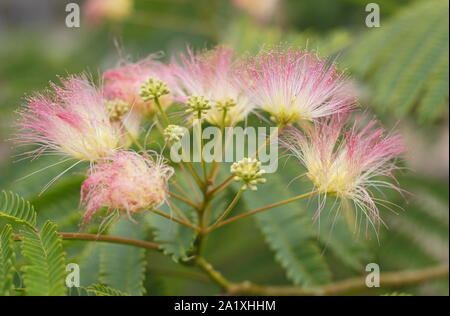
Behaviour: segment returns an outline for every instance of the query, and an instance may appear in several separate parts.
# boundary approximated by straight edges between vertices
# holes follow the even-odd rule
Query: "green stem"
[[[223,112],[221,130],[221,149],[222,147],[221,158],[223,162],[224,160],[225,153],[226,147],[225,132],[226,124],[226,120],[227,110],[225,109],[224,108]],[[208,178],[210,184],[214,184],[217,174],[219,170],[219,165],[217,161],[213,160],[212,166],[210,174]]]
[[[211,191],[211,195],[213,196],[219,193],[229,186],[233,181],[234,177],[235,176],[231,175],[228,177],[222,182],[213,189]],[[278,133],[278,131],[284,129],[285,126],[280,124],[277,130],[270,135],[263,144],[259,147],[255,153],[253,153],[251,157],[253,158],[257,157],[262,150],[269,145],[274,135]]]
[[[178,164],[181,170],[189,183],[188,185],[192,188],[191,193],[192,191],[195,196],[194,199],[199,200],[200,200],[200,196],[198,192],[195,188],[195,184],[192,180],[192,175],[187,171],[183,161],[180,161]]]
[[[196,257],[196,262],[199,267],[205,272],[206,272],[211,279],[222,287],[223,289],[224,290],[228,292],[231,286],[231,284],[228,280],[223,277],[221,273],[214,269],[214,267],[210,264],[202,257]]]
[[[154,101],[154,102],[158,109],[163,119],[166,126],[169,125],[169,120],[166,113],[165,112],[162,107],[160,103],[159,98],[155,98]]]
[[[227,208],[222,214],[216,221],[215,223],[206,230],[206,234],[207,233],[215,229],[219,223],[229,215],[229,214],[234,208],[240,199],[244,191],[245,190],[240,189],[230,204]]]
[[[208,177],[206,168],[206,164],[203,157],[203,152],[204,144],[202,134],[202,129],[201,112],[199,112],[197,116],[198,122],[197,129],[198,129],[200,152],[200,157],[203,175],[203,192],[206,192]]]
[[[197,210],[199,209],[199,205],[198,205],[192,201],[188,199],[176,194],[172,192],[169,192],[169,195],[174,198],[186,204],[191,206],[195,209]]]
[[[79,233],[59,233],[57,234],[65,240],[95,241],[113,243],[127,245],[149,249],[157,250],[161,249],[160,245],[150,242],[140,240],[121,237],[115,236],[99,235],[95,234]],[[15,238],[17,240],[22,240],[22,235],[16,235]]]
[[[233,295],[249,295],[253,296],[257,295],[272,296],[315,296],[338,295],[353,293],[357,291],[366,291],[370,290],[367,286],[364,277],[357,277],[321,286],[322,287],[306,288],[295,286],[267,286],[259,285],[249,282],[245,282],[234,284],[228,284],[229,288],[228,294]],[[381,285],[387,291],[392,290],[389,288],[398,288],[418,284],[425,281],[447,277],[449,273],[449,268],[448,264],[443,264],[438,266],[422,269],[383,273],[380,275]]]
[[[185,226],[190,228],[198,232],[202,231],[201,230],[200,228],[192,224],[179,219],[167,214],[166,213],[155,209],[151,209],[150,211],[158,215],[166,218],[170,220]]]
[[[299,200],[318,194],[318,191],[314,191],[307,193],[285,200],[274,203],[254,210],[238,215],[227,220],[225,220],[217,224],[214,228],[215,229],[217,228],[233,222],[264,211],[293,202]],[[208,231],[208,232],[212,230],[212,229]]]
[[[186,162],[185,164],[188,170],[199,187],[200,188],[203,190],[204,186],[204,184],[202,180],[197,172],[190,162]]]
[[[169,207],[174,210],[175,213],[186,222],[191,223],[191,221],[189,219],[177,205],[169,200],[168,203]]]
[[[178,191],[181,195],[181,196],[186,197],[188,196],[188,194],[181,185],[180,185],[175,181],[170,181],[170,185],[173,185]]]
[[[217,195],[218,194],[225,189],[233,182],[234,178],[234,176],[232,175],[228,177],[222,182],[218,185],[212,190],[210,191],[210,195],[213,196]]]

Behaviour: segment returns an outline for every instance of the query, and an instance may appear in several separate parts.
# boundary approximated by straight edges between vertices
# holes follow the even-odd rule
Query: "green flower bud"
[[[234,181],[242,181],[243,183],[242,189],[244,190],[249,189],[255,191],[257,190],[257,184],[261,183],[261,184],[266,182],[266,178],[263,178],[265,171],[261,169],[261,163],[258,159],[250,158],[245,158],[240,161],[233,163],[230,169],[231,172],[234,176]]]
[[[207,113],[207,111],[211,109],[211,107],[209,99],[208,99],[203,96],[190,96],[187,103],[188,108],[185,112],[191,113],[195,113],[199,117],[203,116],[202,115]]]
[[[183,136],[184,136],[185,132],[185,131],[181,126],[175,125],[168,125],[166,129],[165,129],[163,133],[165,141],[169,144],[174,144],[180,141]]]
[[[145,101],[151,101],[157,98],[160,98],[161,96],[169,94],[170,92],[166,83],[162,81],[157,79],[149,78],[141,87],[140,94],[141,98]]]
[[[130,110],[130,106],[126,102],[116,99],[117,100],[112,100],[106,101],[106,106],[108,111],[109,111],[111,120],[118,120],[125,114]]]
[[[226,100],[216,102],[216,103],[215,107],[220,111],[227,111],[232,107],[236,106],[237,104],[235,100],[231,98],[227,98],[229,99],[224,99]]]

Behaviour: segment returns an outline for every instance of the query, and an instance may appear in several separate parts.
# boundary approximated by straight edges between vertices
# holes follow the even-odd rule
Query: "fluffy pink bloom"
[[[186,100],[190,96],[201,96],[205,97],[211,101],[212,109],[207,112],[205,116],[206,120],[212,124],[221,125],[223,120],[223,113],[218,105],[231,100],[236,104],[228,109],[225,125],[233,125],[245,119],[252,109],[248,99],[245,95],[243,90],[237,79],[235,65],[236,58],[233,51],[229,48],[223,46],[219,46],[213,50],[196,53],[189,49],[186,55],[182,54],[179,56],[180,62],[173,61],[171,65],[172,70],[177,82],[174,94],[182,100]]]
[[[112,155],[118,148],[121,136],[119,131],[112,124],[101,93],[84,77],[77,77],[73,76],[61,81],[63,86],[51,85],[51,90],[44,94],[37,94],[28,98],[26,107],[21,112],[20,130],[16,140],[19,144],[28,145],[37,144],[41,147],[27,154],[38,155],[46,151],[54,152],[67,155],[80,160],[94,161],[100,158]]]
[[[106,20],[117,21],[121,21],[127,18],[131,14],[133,7],[133,0],[87,0],[84,7],[84,13],[88,23],[93,24],[97,24],[103,22]]]
[[[381,221],[377,204],[389,204],[389,202],[379,200],[370,192],[374,189],[389,188],[400,191],[395,185],[383,179],[385,177],[393,177],[393,171],[399,168],[395,163],[395,158],[405,150],[402,140],[399,136],[386,136],[383,128],[376,127],[377,121],[370,121],[363,129],[358,130],[356,124],[349,129],[345,130],[345,118],[337,116],[316,121],[307,135],[294,128],[289,129],[283,143],[290,151],[307,169],[306,175],[313,183],[317,191],[324,196],[329,195],[338,197],[344,201],[351,200],[357,209],[361,210],[367,217],[370,223],[374,224]],[[319,206],[317,217],[320,214],[323,204]]]
[[[232,2],[235,7],[249,14],[253,17],[259,21],[264,22],[268,22],[277,12],[277,8],[280,4],[281,0],[267,0],[263,1],[259,0],[233,0]]]
[[[250,97],[256,105],[270,114],[272,119],[278,123],[287,124],[304,120],[312,120],[338,113],[349,111],[354,105],[355,101],[349,90],[349,84],[343,74],[338,72],[335,64],[329,64],[327,60],[322,60],[314,53],[286,49],[265,52],[256,57],[250,58],[243,66],[243,70],[246,74],[244,82],[246,82]]]
[[[165,165],[160,157],[155,161],[145,158],[134,152],[124,151],[120,151],[113,156],[93,166],[88,177],[84,182],[81,188],[81,201],[86,207],[86,212],[84,216],[84,223],[90,222],[92,215],[104,207],[110,210],[121,210],[131,214],[151,208],[156,208],[165,202],[168,192],[167,185],[168,179],[173,175],[173,169]]]
[[[127,103],[132,110],[144,115],[148,115],[157,111],[156,107],[152,101],[146,102],[141,98],[140,93],[143,84],[150,78],[162,80],[170,86],[171,81],[167,66],[159,62],[155,61],[151,56],[136,63],[126,63],[120,67],[108,70],[103,74],[104,86],[103,92],[106,98],[110,100],[119,100]],[[164,108],[168,107],[172,101],[169,95],[161,96],[160,103]]]

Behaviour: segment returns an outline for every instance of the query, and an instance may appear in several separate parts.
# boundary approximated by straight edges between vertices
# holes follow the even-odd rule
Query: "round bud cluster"
[[[145,101],[151,101],[161,97],[161,96],[169,94],[170,92],[166,83],[162,81],[157,79],[149,78],[141,87],[140,94],[141,98]]]
[[[107,101],[106,102],[107,109],[110,114],[110,119],[113,120],[118,120],[125,114],[130,110],[130,106],[125,102],[117,99],[113,100]]]
[[[207,113],[207,111],[211,109],[210,100],[206,98],[203,96],[190,96],[187,103],[188,109],[185,111],[188,113],[196,113],[198,118],[202,116],[202,115]]]
[[[185,134],[185,131],[183,127],[176,125],[168,125],[164,132],[163,131],[165,141],[169,144],[173,144],[178,143]]]
[[[244,183],[241,189],[245,191],[248,187],[250,190],[257,191],[257,183],[265,183],[267,179],[263,178],[265,171],[261,169],[261,163],[258,159],[252,158],[245,158],[237,162],[233,163],[230,169],[231,172],[234,176],[234,181],[241,181]]]
[[[227,98],[229,99],[224,99],[226,100],[216,102],[216,103],[215,107],[220,111],[227,111],[231,108],[236,106],[237,105],[236,101],[232,98]]]

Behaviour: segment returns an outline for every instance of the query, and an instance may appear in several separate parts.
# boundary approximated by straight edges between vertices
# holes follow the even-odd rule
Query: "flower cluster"
[[[213,50],[202,52],[196,54],[190,49],[187,55],[180,55],[179,61],[174,59],[170,65],[176,84],[175,93],[181,98],[187,99],[191,96],[202,96],[210,100],[212,107],[205,115],[205,119],[210,123],[219,126],[224,123],[227,126],[232,126],[244,120],[249,113],[253,110],[253,106],[248,97],[245,89],[239,81],[239,73],[237,67],[237,58],[231,49],[223,46],[219,46]],[[230,99],[235,106],[228,106],[228,114],[224,118],[223,107],[224,104],[230,104]]]
[[[81,189],[81,200],[86,206],[86,212],[84,216],[84,221],[89,222],[93,214],[105,207],[111,210],[125,210],[130,214],[140,212],[149,208],[155,208],[164,203],[167,197],[167,183],[173,172],[172,168],[165,166],[163,162],[151,160],[134,152],[124,151],[117,153],[113,156],[100,162],[92,168],[88,177],[84,182]]]
[[[149,57],[136,63],[125,62],[124,64],[116,68],[106,71],[103,75],[103,92],[105,97],[109,100],[120,100],[128,104],[130,108],[143,116],[148,116],[154,114],[157,110],[152,98],[145,100],[141,93],[144,85],[145,88],[149,83],[153,83],[153,88],[157,88],[155,83],[163,84],[163,94],[159,93],[160,101],[163,108],[166,109],[172,102],[169,92],[170,88],[165,84],[169,84],[170,79],[168,76],[169,72],[167,66],[155,60],[153,56]]]
[[[169,144],[173,144],[179,142],[185,134],[185,130],[183,127],[176,125],[168,125],[166,129],[165,129],[163,133],[165,141]]]
[[[350,94],[349,84],[344,75],[338,72],[335,64],[321,59],[316,54],[288,49],[263,52],[258,56],[250,58],[244,65],[248,79],[244,81],[253,101],[261,108],[269,113],[272,120],[283,126],[303,120],[312,120],[351,110],[355,103],[355,98]]]
[[[167,64],[155,60],[154,55],[136,63],[127,62],[103,74],[101,87],[97,88],[85,76],[64,78],[61,86],[52,84],[50,91],[27,98],[27,106],[22,110],[18,142],[25,145],[38,144],[38,148],[28,154],[39,155],[47,151],[90,162],[91,168],[81,190],[83,203],[86,207],[85,222],[89,221],[93,214],[104,208],[111,210],[119,209],[130,214],[157,207],[166,201],[168,194],[167,183],[173,172],[172,168],[166,165],[162,156],[150,156],[139,143],[141,124],[154,121],[167,144],[172,145],[180,140],[185,133],[185,127],[171,124],[168,113],[172,104],[182,105],[188,122],[198,118],[223,129],[242,123],[251,113],[263,112],[283,131],[282,144],[306,167],[306,174],[320,196],[332,196],[344,201],[350,200],[373,223],[381,221],[376,200],[371,191],[385,187],[399,189],[384,179],[396,169],[395,158],[405,149],[399,136],[387,135],[373,120],[360,130],[358,124],[349,122],[356,103],[349,79],[340,71],[335,63],[320,58],[314,53],[289,48],[266,51],[252,57],[240,58],[229,48],[220,46],[212,50],[195,52],[191,50],[174,58]],[[256,185],[266,182],[261,164],[255,157],[242,159],[231,166],[232,178],[243,183],[242,189],[256,190]],[[212,179],[194,177],[206,194]],[[141,149],[141,154],[128,149],[134,143]],[[209,174],[217,175],[216,165]],[[203,172],[206,178],[206,165],[202,164]],[[324,205],[320,202],[318,214]]]
[[[394,159],[405,150],[402,140],[399,136],[384,136],[384,129],[376,127],[377,121],[370,121],[363,129],[358,130],[357,121],[347,129],[345,117],[333,116],[316,122],[310,132],[306,134],[297,129],[291,129],[287,132],[283,142],[293,155],[305,166],[307,171],[306,175],[312,182],[318,192],[325,196],[334,196],[344,200],[353,201],[354,205],[366,215],[368,220],[373,224],[381,221],[375,198],[371,196],[370,189],[385,187],[400,190],[392,184],[380,178],[387,177],[392,177],[394,170],[398,169]],[[316,215],[320,215],[323,205],[320,205]]]
[[[19,124],[20,130],[18,142],[22,144],[40,144],[39,148],[29,153],[33,155],[40,155],[46,151],[66,155],[80,160],[95,161],[100,158],[110,156],[116,152],[120,145],[121,134],[113,125],[110,119],[110,114],[101,93],[84,77],[70,77],[62,81],[62,86],[52,85],[50,90],[43,94],[37,94],[27,99],[27,107],[20,112],[22,119]]]
[[[264,177],[265,171],[261,169],[261,162],[256,159],[252,158],[245,158],[240,161],[235,163],[231,166],[230,170],[234,177],[235,181],[243,182],[242,190],[246,190],[248,188],[254,191],[258,190],[257,189],[257,184],[262,183],[260,184],[266,183],[266,179]]]

